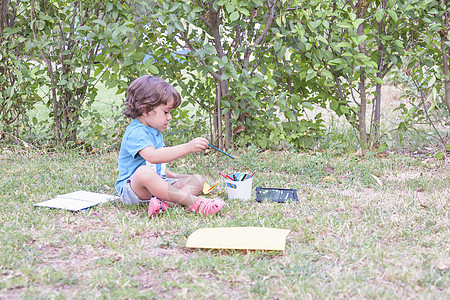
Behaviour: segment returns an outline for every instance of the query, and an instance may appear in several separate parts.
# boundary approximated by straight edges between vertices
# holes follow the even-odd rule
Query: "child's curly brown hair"
[[[135,118],[151,111],[156,107],[160,105],[166,105],[171,100],[173,100],[172,110],[176,108],[181,104],[181,97],[174,87],[159,77],[154,77],[149,75],[145,75],[138,78],[131,83],[127,91],[125,106],[123,112],[127,118]]]

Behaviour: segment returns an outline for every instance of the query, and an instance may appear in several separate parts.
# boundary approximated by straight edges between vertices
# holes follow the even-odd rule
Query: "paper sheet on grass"
[[[231,249],[265,250],[284,250],[287,236],[290,231],[285,229],[257,227],[232,227],[224,228],[206,228],[198,229],[189,236],[187,242],[186,247],[191,248]]]
[[[64,209],[73,211],[77,211],[102,203],[115,199],[116,197],[114,196],[86,191],[79,190],[75,192],[59,195],[54,198],[53,199],[34,204],[34,206],[39,206],[51,208]]]

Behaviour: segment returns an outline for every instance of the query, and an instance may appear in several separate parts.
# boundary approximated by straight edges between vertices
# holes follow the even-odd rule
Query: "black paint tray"
[[[269,188],[256,187],[256,200],[257,202],[261,202],[265,200],[275,202],[281,203],[288,202],[298,202],[297,191],[296,189]]]

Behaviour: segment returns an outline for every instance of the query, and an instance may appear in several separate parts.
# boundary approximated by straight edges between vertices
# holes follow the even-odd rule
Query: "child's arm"
[[[195,138],[189,142],[175,146],[171,147],[165,147],[157,149],[153,147],[147,147],[138,152],[145,160],[155,164],[164,163],[169,162],[186,155],[190,153],[194,153],[202,151],[208,148],[208,141],[204,138]]]

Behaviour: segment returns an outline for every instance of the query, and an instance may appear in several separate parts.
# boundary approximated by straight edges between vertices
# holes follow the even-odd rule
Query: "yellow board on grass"
[[[189,236],[187,242],[186,247],[191,248],[225,249],[236,249],[259,250],[276,250],[283,251],[285,248],[286,238],[290,231],[285,229],[258,227],[220,227],[218,228],[206,228],[198,229]]]

